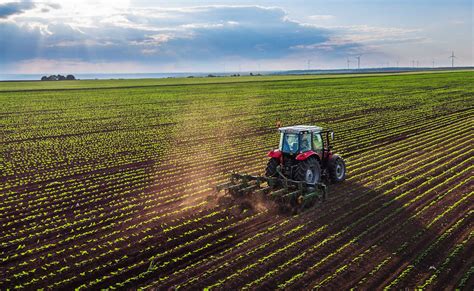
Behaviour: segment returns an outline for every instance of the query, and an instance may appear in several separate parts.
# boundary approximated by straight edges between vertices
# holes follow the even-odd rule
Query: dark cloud
[[[10,2],[2,4],[0,4],[0,18],[6,18],[12,15],[20,14],[27,10],[35,8],[35,4],[30,1],[24,0],[25,1],[17,2]]]

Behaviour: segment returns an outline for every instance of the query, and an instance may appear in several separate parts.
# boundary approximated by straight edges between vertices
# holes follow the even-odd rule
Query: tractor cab
[[[278,151],[283,154],[296,155],[300,155],[300,160],[303,156],[308,157],[308,155],[312,153],[318,155],[320,162],[328,158],[331,153],[330,139],[331,141],[334,137],[334,132],[331,130],[323,130],[323,128],[316,126],[307,126],[300,125],[296,126],[286,127],[279,128],[280,134],[280,141]]]
[[[325,144],[323,141],[323,134],[326,133],[327,137],[326,146],[326,150],[329,150],[329,136],[333,137],[333,131],[331,130],[323,131],[322,127],[314,126],[297,126],[285,127],[279,128],[280,134],[280,140],[279,149],[282,153],[293,154],[299,154],[308,152],[313,151],[322,155]]]

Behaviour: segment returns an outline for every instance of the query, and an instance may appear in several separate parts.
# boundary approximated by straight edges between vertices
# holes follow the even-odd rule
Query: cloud
[[[58,3],[45,3],[46,6],[51,8],[54,9],[60,9],[61,7],[62,6]]]
[[[284,9],[276,7],[216,5],[178,8],[139,8],[101,7],[105,10],[87,8],[81,13],[65,2],[62,6],[42,2],[36,4],[38,11],[16,16],[0,23],[0,66],[26,71],[28,64],[47,70],[60,65],[62,60],[68,69],[78,68],[97,69],[127,68],[178,67],[182,64],[213,65],[229,62],[249,64],[263,61],[284,63],[283,59],[299,61],[317,53],[324,56],[326,60],[335,59],[341,56],[369,50],[376,50],[376,46],[382,44],[376,40],[391,41],[409,39],[414,31],[406,29],[388,28],[378,28],[366,26],[326,27],[299,22],[290,18]],[[330,19],[331,15],[313,15],[311,19]],[[40,9],[56,9],[46,14],[41,13]],[[106,63],[117,64],[113,66],[105,66]]]
[[[405,43],[418,43],[427,42],[429,38],[418,36],[421,31],[420,29],[411,29],[391,27],[376,27],[364,25],[356,25],[352,26],[325,26],[334,33],[324,42],[306,45],[298,45],[291,48],[295,50],[319,52],[332,52],[336,55],[341,56],[345,54],[359,54],[363,53],[380,54],[384,51],[384,47],[389,46],[397,45]]]
[[[69,59],[79,57],[86,61],[103,60],[118,61],[130,59],[147,62],[152,61],[162,62],[167,61],[171,62],[175,59],[198,58],[202,60],[212,60],[237,57],[249,59],[280,57],[292,52],[291,46],[325,42],[329,37],[330,31],[300,24],[287,18],[286,12],[280,8],[253,6],[206,6],[169,10],[153,9],[143,10],[121,11],[104,18],[90,18],[87,25],[64,19],[60,20],[35,18],[22,18],[15,22],[1,24],[0,33],[0,44],[3,48],[2,55],[10,61],[48,57]]]
[[[0,19],[4,18],[8,18],[10,16],[20,14],[27,10],[35,8],[35,4],[30,1],[24,0],[20,2],[10,2],[2,4],[0,4]]]
[[[312,15],[308,17],[308,18],[312,20],[323,21],[330,20],[334,18],[334,16],[332,15]]]
[[[315,52],[315,51],[324,52],[336,52],[338,56],[359,52],[363,49],[362,45],[355,42],[351,40],[337,37],[333,37],[321,43],[306,45],[298,45],[291,48],[297,50],[303,50]]]

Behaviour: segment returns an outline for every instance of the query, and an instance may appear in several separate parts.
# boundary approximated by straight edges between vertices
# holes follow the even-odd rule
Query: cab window
[[[311,150],[311,134],[309,133],[303,133],[301,136],[301,146],[300,151],[302,152],[306,152]]]
[[[321,136],[322,135],[318,133],[314,133],[313,136],[313,147],[316,152],[321,152],[323,149],[323,141]]]
[[[286,133],[282,134],[281,146],[281,150],[284,152],[290,153],[290,152],[294,153],[297,152],[298,148],[298,135],[296,134],[295,134]]]

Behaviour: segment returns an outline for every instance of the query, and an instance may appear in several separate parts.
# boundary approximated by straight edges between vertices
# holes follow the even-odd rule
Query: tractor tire
[[[268,177],[276,177],[278,176],[277,167],[278,167],[280,163],[279,159],[275,158],[272,158],[268,161],[267,166],[265,172],[265,176]]]
[[[330,179],[332,183],[339,183],[345,180],[346,176],[346,166],[344,161],[341,157],[337,155],[333,155],[331,159],[329,161],[328,167]]]
[[[321,167],[319,162],[316,158],[312,157],[300,162],[296,171],[296,173],[294,179],[298,181],[304,181],[309,185],[314,185],[321,182]]]

